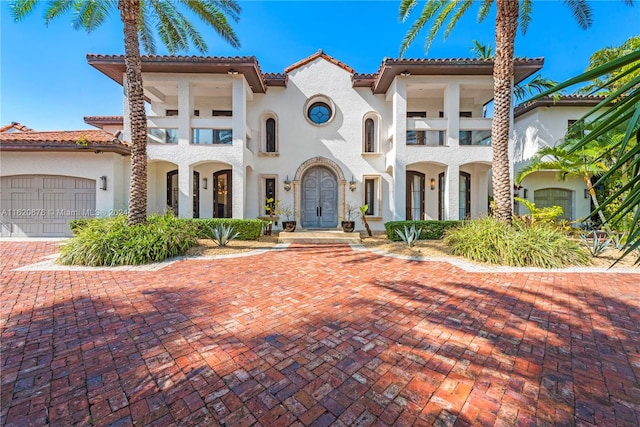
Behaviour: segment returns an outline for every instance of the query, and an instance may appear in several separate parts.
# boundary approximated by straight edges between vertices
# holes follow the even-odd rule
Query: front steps
[[[310,231],[302,230],[301,231],[289,232],[279,232],[278,243],[307,244],[361,244],[360,234],[358,232],[348,233],[342,231],[334,230]]]

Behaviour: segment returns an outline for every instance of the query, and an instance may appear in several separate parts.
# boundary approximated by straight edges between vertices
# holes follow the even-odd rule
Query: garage
[[[71,235],[68,222],[77,218],[95,217],[96,209],[96,181],[91,179],[54,175],[16,175],[0,177],[0,198],[1,214],[0,221],[2,237],[61,237]]]

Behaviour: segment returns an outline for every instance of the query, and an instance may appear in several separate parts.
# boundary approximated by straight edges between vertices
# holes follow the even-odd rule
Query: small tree
[[[359,207],[359,208],[361,215],[361,219],[364,225],[369,237],[371,237],[372,233],[367,221],[366,216],[368,209],[368,205],[363,205]]]

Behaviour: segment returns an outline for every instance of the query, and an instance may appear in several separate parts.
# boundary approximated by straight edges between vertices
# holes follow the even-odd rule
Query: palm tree
[[[611,230],[603,213],[600,209],[598,200],[592,183],[591,176],[604,174],[610,165],[601,158],[600,154],[603,150],[599,147],[589,147],[582,150],[569,152],[567,143],[563,143],[553,147],[547,147],[540,149],[532,160],[530,164],[519,170],[514,180],[515,185],[519,186],[527,175],[540,171],[553,170],[557,171],[561,180],[565,180],[569,176],[581,176],[586,184],[594,206],[596,207],[599,217],[606,230],[611,234]]]
[[[514,73],[514,46],[515,36],[519,25],[524,34],[530,21],[533,0],[495,0],[497,8],[495,27],[495,45],[496,49],[493,74],[494,84],[494,115],[492,123],[493,171],[493,193],[496,206],[493,214],[499,219],[510,223],[513,213],[513,205],[511,187],[509,151],[510,117],[512,102],[512,84]],[[473,4],[479,3],[478,21],[482,21],[488,16],[493,0],[478,2],[471,0],[449,1],[435,0],[427,0],[420,15],[406,34],[401,45],[401,56],[427,24],[432,23],[427,35],[425,47],[426,52],[444,23],[449,20],[444,32],[445,39],[460,19]],[[579,25],[585,30],[591,25],[591,8],[583,1],[565,0],[565,4],[570,7]],[[405,21],[419,0],[402,0],[399,13],[401,21]]]
[[[126,76],[126,91],[129,104],[132,149],[131,153],[131,178],[128,215],[128,223],[132,225],[145,222],[147,214],[147,159],[146,148],[147,130],[143,88],[140,42],[148,53],[155,54],[155,44],[152,27],[156,27],[161,40],[171,54],[187,49],[191,43],[202,53],[207,52],[207,46],[203,37],[180,10],[180,4],[212,28],[227,42],[234,47],[239,47],[239,41],[228,21],[227,16],[237,22],[239,18],[240,7],[235,0],[183,0],[172,2],[153,0],[72,0],[55,0],[48,3],[44,13],[45,23],[65,14],[71,14],[73,29],[83,29],[90,32],[100,26],[117,7],[124,27],[124,41]],[[38,4],[38,0],[12,0],[11,11],[15,21],[20,21],[32,12]]]

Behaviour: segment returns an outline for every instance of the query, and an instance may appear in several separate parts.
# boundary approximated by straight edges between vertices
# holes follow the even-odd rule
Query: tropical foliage
[[[131,160],[131,179],[128,214],[128,224],[133,225],[145,222],[147,214],[147,156],[146,151],[147,129],[144,99],[140,50],[140,41],[146,51],[152,54],[156,51],[154,28],[163,43],[171,54],[188,49],[191,44],[199,51],[204,53],[208,49],[205,39],[189,20],[185,12],[195,15],[208,26],[213,28],[226,42],[235,47],[239,47],[239,42],[227,18],[238,21],[240,8],[235,0],[183,0],[179,1],[109,0],[95,0],[91,1],[77,0],[54,0],[48,2],[44,14],[45,24],[63,15],[71,15],[73,29],[83,29],[90,32],[99,27],[117,10],[123,23],[126,77],[126,92],[128,96],[132,147]],[[11,0],[11,11],[15,20],[20,21],[33,12],[40,2],[36,0]]]
[[[501,220],[510,222],[513,214],[509,152],[510,121],[512,102],[512,82],[514,74],[514,47],[515,37],[518,27],[525,33],[531,20],[533,0],[496,0],[495,43],[494,76],[494,115],[492,123],[493,170],[493,193],[495,205],[494,215]],[[426,0],[423,9],[403,39],[400,50],[401,56],[425,26],[428,28],[425,45],[426,52],[435,37],[445,24],[444,35],[445,39],[466,12],[475,4],[479,5],[478,21],[483,21],[489,14],[493,0],[485,0],[481,2],[470,0],[452,1]],[[584,29],[589,27],[592,21],[591,10],[585,1],[565,1],[579,25]],[[418,0],[402,0],[399,12],[400,18],[404,23],[418,3]]]
[[[162,261],[167,258],[184,254],[188,249],[196,244],[196,231],[191,222],[179,219],[172,215],[168,214],[162,216],[154,215],[148,218],[146,223],[127,227],[127,219],[124,215],[108,218],[93,219],[86,222],[75,230],[75,235],[61,248],[61,252],[58,262],[65,264],[99,266],[136,265]]]
[[[543,222],[528,224],[522,221],[513,221],[511,226],[503,221],[499,221],[494,218],[488,218],[465,222],[463,226],[451,229],[443,241],[451,248],[452,253],[477,261],[495,264],[521,267],[530,266],[549,268],[558,268],[579,265],[587,265],[590,261],[588,255],[577,242],[571,239],[557,226]]]
[[[607,146],[600,151],[599,158],[611,158],[615,161],[599,179],[604,181],[617,176],[621,177],[620,186],[601,203],[601,209],[605,209],[613,204],[617,205],[608,222],[614,228],[630,217],[625,256],[640,247],[640,145],[638,141],[640,137],[640,50],[636,50],[623,56],[610,60],[558,85],[551,90],[544,92],[532,99],[551,95],[556,92],[575,85],[597,82],[599,78],[605,82],[597,84],[593,91],[604,88],[606,94],[601,101],[576,122],[575,126],[587,130],[584,134],[566,148],[568,154],[579,153],[590,148],[600,140],[623,129],[623,136],[619,138],[610,138]],[[622,79],[629,79],[622,85]]]

